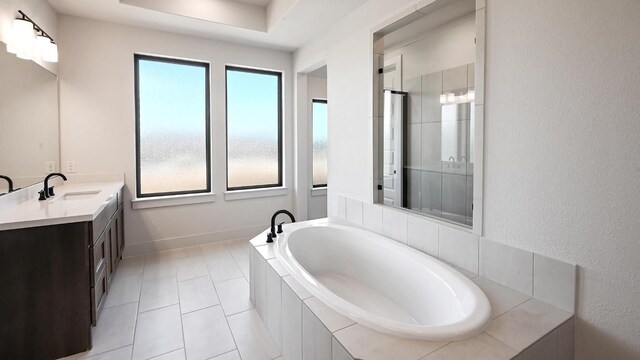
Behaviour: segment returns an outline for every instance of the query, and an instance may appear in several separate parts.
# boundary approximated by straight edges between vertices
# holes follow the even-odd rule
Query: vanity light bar
[[[35,59],[41,59],[47,62],[58,62],[58,56],[57,46],[53,38],[49,35],[38,25],[22,11],[20,9],[18,12],[20,16],[14,20],[7,44],[7,52],[15,54],[17,57],[28,60]]]

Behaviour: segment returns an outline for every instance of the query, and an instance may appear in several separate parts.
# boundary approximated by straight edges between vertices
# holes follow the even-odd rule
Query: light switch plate
[[[47,162],[45,163],[46,173],[51,173],[56,171],[56,162]]]
[[[65,166],[65,172],[68,173],[75,173],[76,171],[76,165],[75,161],[66,161]]]

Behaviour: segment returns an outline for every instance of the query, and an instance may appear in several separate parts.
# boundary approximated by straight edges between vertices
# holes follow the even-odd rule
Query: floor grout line
[[[200,251],[196,256],[176,257],[169,252],[161,253],[162,257],[154,256],[160,253],[138,255],[142,258],[141,271],[123,274],[116,273],[113,280],[135,276],[140,278],[140,286],[137,300],[110,306],[103,309],[112,309],[124,306],[136,304],[133,325],[133,335],[130,343],[90,355],[93,357],[130,347],[131,351],[129,359],[133,358],[139,327],[139,315],[163,309],[178,305],[179,310],[182,341],[182,346],[163,353],[154,355],[150,360],[183,349],[186,358],[186,340],[184,332],[183,316],[202,310],[213,308],[220,306],[228,330],[234,342],[235,348],[225,353],[216,355],[215,357],[227,354],[236,351],[242,360],[237,342],[229,323],[229,317],[255,310],[253,303],[251,308],[229,314],[225,314],[216,285],[217,284],[243,278],[250,287],[249,277],[242,269],[240,261],[248,250],[249,241],[237,240],[238,247],[230,248],[228,244],[234,243],[221,244],[224,252],[229,256],[240,271],[241,275],[233,278],[218,281],[214,281],[207,263],[216,259],[207,260],[201,245],[197,245]],[[179,283],[204,277],[208,277],[214,288],[217,304],[184,313],[182,313],[182,301],[179,289]],[[174,278],[178,296],[178,302],[140,312],[143,288],[147,283],[167,278]],[[208,274],[178,280],[177,274],[178,262],[189,259],[204,262]],[[151,278],[144,278],[151,274],[150,269],[154,266],[161,268],[165,267],[175,269],[177,273]],[[180,251],[182,248],[170,250]],[[79,359],[79,353],[75,359]],[[163,259],[158,262],[158,258]]]
[[[228,330],[234,342],[235,348],[237,351],[240,358],[242,360],[242,356],[238,347],[237,342],[229,324],[228,320],[226,316],[223,316],[225,320],[227,327]],[[213,284],[215,292],[215,293],[224,315],[224,311],[219,296],[215,287],[215,283],[211,277],[212,286]],[[208,266],[208,264],[205,260],[205,266],[210,275],[210,270]],[[202,252],[202,247],[201,250]]]

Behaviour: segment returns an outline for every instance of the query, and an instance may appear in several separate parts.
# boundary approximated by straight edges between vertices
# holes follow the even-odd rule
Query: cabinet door
[[[125,244],[124,229],[124,210],[122,206],[121,206],[117,214],[116,215],[118,221],[117,228],[117,235],[119,252],[120,258],[122,257],[124,249]]]
[[[116,216],[111,221],[107,228],[109,241],[110,241],[110,256],[111,254],[110,263],[110,277],[112,277],[116,269],[117,261],[119,257],[117,247],[118,243],[117,238],[117,231]]]

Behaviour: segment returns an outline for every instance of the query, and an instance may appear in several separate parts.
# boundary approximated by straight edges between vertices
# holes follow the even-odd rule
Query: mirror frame
[[[486,0],[475,0],[475,20],[476,38],[475,61],[475,116],[474,149],[475,155],[473,189],[473,226],[469,227],[408,209],[393,207],[395,209],[427,218],[431,221],[479,236],[483,236],[483,189],[484,167],[484,114],[485,92],[485,54]],[[417,4],[406,8],[371,29],[370,33],[372,77],[371,99],[372,109],[372,134],[373,152],[372,177],[373,183],[371,196],[372,202],[384,206],[388,206],[378,202],[379,194],[378,186],[382,181],[382,174],[379,164],[382,154],[382,147],[380,143],[379,134],[382,117],[380,106],[383,102],[381,77],[378,73],[384,54],[384,48],[379,40],[386,34],[431,13],[452,2],[452,0],[421,0]]]

